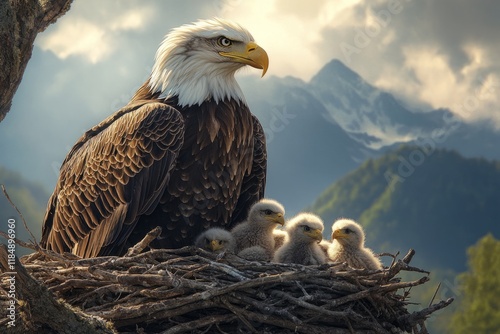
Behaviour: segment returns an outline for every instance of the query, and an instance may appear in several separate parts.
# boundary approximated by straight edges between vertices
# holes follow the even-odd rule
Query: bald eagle
[[[277,250],[272,261],[279,263],[296,263],[306,265],[317,265],[327,263],[327,257],[319,245],[322,239],[322,234],[324,227],[323,222],[319,216],[311,213],[300,213],[289,221],[285,225],[288,236],[285,240],[284,244]]]
[[[71,252],[82,257],[124,254],[127,248],[137,242],[150,230],[158,225],[163,227],[162,235],[150,245],[154,248],[176,248],[192,244],[195,237],[208,228],[218,226],[230,229],[238,222],[244,220],[251,205],[263,197],[266,177],[266,149],[264,133],[259,121],[250,111],[234,76],[235,72],[246,65],[261,69],[263,76],[268,68],[268,54],[255,42],[251,34],[240,25],[221,19],[199,21],[173,29],[165,38],[158,49],[150,77],[139,89],[127,105],[85,133],[73,147],[63,162],[55,189],[49,200],[43,224],[41,246],[59,252]]]
[[[275,251],[283,245],[286,240],[287,236],[288,236],[287,232],[283,230],[276,229],[274,230],[273,231],[273,235],[275,243],[274,251],[275,249]]]
[[[346,262],[350,267],[358,269],[381,270],[382,268],[382,262],[373,253],[371,249],[364,247],[365,235],[361,225],[350,219],[339,219],[332,225],[332,242],[328,249],[328,257],[335,262]]]
[[[225,230],[221,228],[214,227],[207,230],[201,233],[196,239],[194,245],[207,251],[214,253],[220,253],[224,251],[235,252],[236,247],[234,239],[230,231]]]
[[[262,199],[251,207],[246,221],[239,224],[231,230],[231,232],[235,240],[238,255],[246,259],[253,260],[271,260],[273,256],[275,247],[275,242],[273,232],[275,228],[279,225],[283,226],[285,222],[284,214],[286,209],[278,202],[271,199]]]

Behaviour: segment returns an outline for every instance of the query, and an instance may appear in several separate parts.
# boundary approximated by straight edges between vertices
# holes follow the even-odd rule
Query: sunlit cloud
[[[94,16],[82,15],[78,16],[71,11],[57,22],[59,23],[51,27],[47,32],[43,33],[37,38],[36,43],[42,50],[53,52],[58,58],[65,59],[71,56],[80,56],[87,60],[93,64],[106,60],[113,54],[117,47],[116,34],[120,32],[124,32],[143,28],[148,19],[154,15],[154,11],[152,7],[145,6],[134,8],[121,13],[118,10],[118,15],[109,17],[104,20]]]
[[[120,31],[132,30],[136,30],[144,27],[146,21],[151,18],[154,13],[153,8],[149,7],[142,7],[140,8],[136,8],[129,10],[124,13],[120,15],[111,22],[110,26],[111,30]]]
[[[89,9],[89,1],[75,1],[74,10],[70,11],[36,40],[37,45],[63,59],[73,56],[79,56],[94,64],[111,60],[118,48],[130,42],[127,32],[149,29],[155,24],[165,28],[162,34],[167,33],[174,19],[186,23],[205,17],[218,16],[237,21],[251,31],[258,43],[266,49],[270,57],[268,76],[292,76],[307,81],[319,71],[323,65],[333,58],[339,58],[368,81],[383,89],[387,89],[402,98],[434,108],[449,108],[466,120],[492,119],[500,125],[493,111],[498,109],[499,97],[493,96],[484,97],[473,113],[463,113],[457,106],[463,96],[475,96],[478,90],[491,90],[484,87],[484,82],[494,83],[500,74],[493,60],[495,51],[500,51],[488,38],[494,30],[489,19],[477,23],[477,33],[473,28],[472,19],[487,11],[465,4],[453,7],[464,25],[455,25],[445,7],[453,5],[452,0],[446,0],[439,6],[430,2],[382,0],[378,1],[354,0],[329,1],[325,0],[267,0],[246,1],[240,0],[215,0],[186,11],[184,7],[191,5],[186,2],[185,6],[149,1],[123,1],[124,6],[102,5],[97,12]],[[341,47],[342,43],[351,45],[357,49],[347,60]],[[242,74],[259,75],[251,69],[245,69]],[[418,20],[418,16],[426,16],[427,20]],[[130,67],[120,64],[125,70],[130,71]],[[151,45],[151,55],[157,45]]]
[[[72,21],[65,20],[60,22],[52,32],[48,34],[41,34],[37,40],[37,45],[43,50],[53,52],[58,58],[65,59],[70,56],[82,56],[92,63],[95,63],[104,59],[112,52],[112,42],[106,32],[102,27],[82,19],[77,19]]]
[[[463,96],[465,87],[459,84],[456,75],[450,67],[448,58],[444,55],[439,53],[436,49],[418,46],[405,48],[403,52],[406,58],[404,65],[410,71],[414,74],[419,84],[418,96],[423,100],[429,103],[435,108],[440,108],[450,106],[450,101],[454,101],[458,96]]]

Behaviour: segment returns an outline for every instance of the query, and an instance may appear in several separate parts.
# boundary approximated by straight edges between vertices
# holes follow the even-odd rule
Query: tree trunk
[[[0,123],[4,118],[11,106],[13,97],[20,83],[27,64],[31,56],[34,41],[38,33],[41,32],[65,13],[70,7],[72,0],[0,0]]]

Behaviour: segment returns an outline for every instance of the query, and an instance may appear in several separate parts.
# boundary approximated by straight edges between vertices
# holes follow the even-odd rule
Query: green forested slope
[[[452,151],[404,146],[375,160],[368,160],[361,166],[328,188],[316,201],[310,209],[323,217],[326,225],[325,234],[329,236],[332,222],[339,217],[346,217],[356,219],[365,227],[367,234],[367,243],[376,251],[405,251],[410,247],[416,249],[419,258],[426,266],[450,268],[459,271],[464,271],[466,262],[466,248],[473,244],[488,232],[500,236],[500,163],[479,159],[467,159]]]
[[[463,318],[463,304],[490,310],[487,314],[498,313],[498,305],[494,305],[488,300],[464,290],[463,275],[457,275],[467,269],[467,250],[487,234],[500,238],[500,162],[465,158],[453,151],[408,146],[403,146],[377,159],[368,161],[326,189],[309,209],[321,215],[325,222],[325,237],[330,235],[332,222],[339,217],[348,217],[356,220],[364,226],[367,234],[367,245],[376,252],[405,253],[411,247],[417,251],[412,264],[431,271],[431,281],[424,286],[411,290],[411,300],[421,304],[413,306],[417,310],[428,305],[439,283],[440,287],[435,301],[452,297],[456,299],[452,305],[431,318],[427,323],[430,333],[463,333],[458,329]],[[478,333],[490,333],[482,330],[476,326]],[[475,300],[477,304],[471,304],[469,300]],[[386,265],[391,260],[386,258]],[[499,277],[491,277],[497,281]],[[454,320],[451,326],[450,318]]]
[[[19,173],[12,171],[0,166],[0,184],[4,185],[11,199],[22,213],[31,231],[39,241],[41,233],[41,224],[49,196],[49,193],[39,184],[29,181],[22,177]],[[0,191],[0,230],[7,231],[7,222],[10,217],[16,220],[16,237],[24,241],[28,241],[29,235],[24,226],[21,219],[18,214],[5,197]],[[19,248],[18,256],[27,253],[21,248]],[[0,238],[0,242],[5,242],[4,238]]]

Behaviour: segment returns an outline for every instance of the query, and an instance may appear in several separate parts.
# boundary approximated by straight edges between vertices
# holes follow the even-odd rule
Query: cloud
[[[449,108],[459,116],[468,121],[492,120],[500,129],[500,117],[494,112],[500,104],[500,96],[491,93],[478,95],[477,91],[490,92],[500,85],[497,80],[500,74],[500,68],[493,59],[500,53],[500,46],[497,42],[497,33],[500,29],[500,22],[494,17],[500,10],[500,3],[492,0],[478,2],[447,0],[434,1],[430,0],[413,1],[409,0],[385,0],[383,1],[362,1],[344,9],[343,16],[348,18],[334,25],[324,27],[322,33],[323,43],[333,46],[330,50],[324,50],[322,59],[339,58],[365,78],[381,88],[389,90],[404,99],[433,108]],[[474,110],[464,111],[463,103],[475,99]]]
[[[33,54],[9,115],[0,125],[0,142],[16,144],[15,151],[25,153],[9,157],[9,166],[26,174],[33,173],[32,166],[45,159],[56,163],[62,160],[73,142],[82,132],[124,105],[149,74],[157,46],[169,29],[203,18],[218,16],[237,21],[250,30],[258,42],[270,54],[270,67],[265,80],[272,76],[291,76],[308,80],[333,58],[341,60],[371,83],[394,92],[405,100],[415,102],[428,108],[449,107],[463,119],[472,121],[487,120],[500,127],[500,94],[500,68],[496,60],[500,51],[498,40],[500,3],[495,0],[470,1],[466,0],[341,0],[337,1],[319,0],[215,0],[211,1],[183,0],[75,0],[70,11],[37,37]],[[358,48],[347,62],[341,46],[347,44]],[[253,68],[243,74],[260,75]],[[23,133],[27,140],[19,140],[16,134]],[[39,166],[37,172],[48,168],[52,166]],[[54,178],[43,182],[54,183]]]
[[[369,81],[406,99],[434,108],[443,107],[453,109],[460,97],[474,94],[487,79],[491,86],[500,74],[500,69],[493,60],[500,52],[500,44],[496,43],[500,25],[495,13],[500,12],[500,4],[494,0],[484,0],[479,4],[464,0],[381,0],[377,1],[355,0],[328,1],[324,0],[267,0],[245,1],[241,0],[187,1],[181,3],[174,1],[115,1],[77,0],[70,11],[37,39],[37,45],[63,59],[78,55],[93,64],[124,57],[118,53],[132,52],[126,49],[139,44],[153,53],[164,34],[173,27],[205,17],[220,16],[237,21],[250,30],[256,39],[270,54],[270,65],[268,75],[293,76],[307,81],[327,62],[333,58],[342,60]],[[453,110],[468,120],[493,119],[490,107],[500,104],[500,98],[491,97],[468,117],[458,111]],[[242,74],[256,74],[250,68]],[[152,62],[151,55],[144,63]],[[124,64],[122,71],[130,71]]]
[[[324,0],[309,1],[295,0],[291,1],[279,0],[272,0],[266,1],[261,0],[257,1],[223,1],[220,10],[220,15],[239,22],[249,30],[260,45],[266,49],[270,56],[270,67],[268,71],[269,75],[286,76],[294,76],[308,81],[326,62],[322,52],[330,53],[327,60],[332,58],[330,51],[333,45],[322,36],[322,30],[335,24],[343,19],[344,10],[355,5],[361,0],[345,0],[333,2]]]
[[[91,63],[95,63],[104,59],[112,52],[112,40],[106,35],[106,31],[100,27],[80,18],[71,22],[67,20],[60,23],[55,30],[51,34],[41,35],[36,44],[43,50],[53,52],[58,58],[65,59],[70,56],[77,55],[82,56],[90,61]]]
[[[116,31],[120,31],[135,30],[143,28],[149,17],[153,16],[153,9],[149,7],[143,7],[141,8],[137,8],[131,9],[120,15],[111,22],[110,26],[111,30]]]
[[[65,59],[71,56],[80,56],[94,64],[108,59],[115,52],[119,45],[118,41],[120,34],[124,32],[143,29],[149,23],[155,12],[151,6],[145,5],[132,8],[124,7],[113,7],[111,2],[107,4],[91,0],[84,2],[75,2],[73,10],[70,11],[36,39],[36,45],[43,50],[52,52],[61,59]],[[101,10],[93,13],[83,9],[83,5],[92,6]]]

